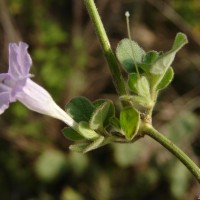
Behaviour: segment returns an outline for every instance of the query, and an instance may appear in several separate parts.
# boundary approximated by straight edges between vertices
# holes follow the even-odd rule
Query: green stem
[[[200,184],[200,169],[190,158],[171,141],[162,134],[156,130],[149,124],[145,124],[142,128],[142,131],[147,135],[148,135],[155,140],[165,147],[167,149],[181,161],[195,177]]]
[[[110,69],[114,84],[119,95],[119,96],[124,95],[128,94],[127,93],[123,78],[121,72],[116,58],[112,50],[106,33],[100,17],[94,2],[94,0],[84,0],[87,10],[94,25],[96,32],[97,35],[99,39],[102,49],[104,53]]]
[[[84,0],[87,9],[91,19],[93,23],[98,37],[103,51],[107,60],[110,69],[114,84],[119,95],[126,95],[127,93],[123,78],[116,58],[112,50],[107,36],[103,25],[96,7],[94,1],[95,0]],[[198,166],[181,150],[179,148],[163,135],[152,127],[150,124],[144,124],[142,127],[142,131],[147,135],[148,135],[165,147],[167,149],[181,161],[196,178],[200,184],[200,170]]]

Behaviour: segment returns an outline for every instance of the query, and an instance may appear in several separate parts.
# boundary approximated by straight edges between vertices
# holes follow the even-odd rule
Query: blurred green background
[[[147,137],[131,145],[115,144],[106,146],[84,155],[68,151],[68,147],[71,143],[62,136],[61,130],[65,125],[58,120],[32,112],[18,102],[12,104],[8,110],[0,117],[0,200],[143,200],[194,200],[200,193],[200,189],[197,182],[181,163],[162,147],[151,139]],[[35,76],[33,80],[45,87],[52,95],[55,100],[62,108],[74,96],[83,95],[92,100],[99,98],[108,98],[113,100],[117,98],[108,69],[92,25],[88,16],[82,0],[0,0],[0,72],[6,72],[8,64],[8,43],[22,40],[30,45],[29,50],[33,60],[32,72]],[[154,125],[179,146],[200,166],[200,27],[200,4],[199,0],[96,0],[97,5],[114,50],[117,44],[122,38],[127,37],[124,12],[128,10],[131,14],[131,27],[132,37],[147,51],[152,50],[165,51],[169,49],[177,32],[183,32],[187,34],[190,43],[178,53],[174,63],[175,77],[170,87],[161,93],[154,114]]]

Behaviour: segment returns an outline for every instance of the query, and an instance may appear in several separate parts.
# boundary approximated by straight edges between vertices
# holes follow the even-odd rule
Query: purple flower
[[[77,125],[75,121],[63,110],[56,104],[49,93],[43,88],[31,80],[30,77],[32,76],[29,72],[32,62],[31,58],[27,51],[28,47],[27,43],[19,42],[19,46],[15,43],[9,43],[9,68],[8,73],[4,73],[0,74],[0,115],[8,108],[10,103],[18,100],[28,108],[39,113],[47,115],[59,119],[63,121],[67,124],[72,127],[76,127]]]

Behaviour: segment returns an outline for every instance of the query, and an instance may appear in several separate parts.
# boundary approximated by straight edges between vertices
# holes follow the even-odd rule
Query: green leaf
[[[119,42],[119,43],[116,50],[116,55],[118,59],[128,73],[134,72],[135,70],[135,63],[140,64],[138,63],[142,63],[142,60],[145,55],[145,51],[134,41],[132,41],[128,39],[124,39]]]
[[[115,129],[113,130],[120,131],[121,130],[120,123],[119,119],[115,117],[111,117],[113,118],[110,118],[110,125]]]
[[[144,108],[151,108],[153,104],[152,101],[152,100],[146,98],[141,96],[135,95],[122,95],[124,96],[120,96],[120,99],[123,101],[132,102],[135,108],[137,108],[137,110],[144,110]]]
[[[141,96],[132,95],[130,98],[131,102],[132,101],[135,106],[139,108],[139,106],[146,108],[151,108],[152,104],[152,100],[146,98]]]
[[[62,131],[62,132],[65,137],[66,138],[73,141],[76,141],[86,139],[84,137],[77,132],[71,128],[69,127],[65,127]]]
[[[158,59],[159,55],[159,53],[155,51],[150,51],[148,52],[147,52],[145,56],[141,65],[140,66],[143,70],[144,71],[147,73],[151,72],[150,71],[150,68],[153,62],[154,62]]]
[[[164,76],[160,82],[157,87],[157,90],[160,90],[166,88],[171,82],[174,76],[174,72],[172,67],[170,67],[167,71]]]
[[[187,36],[183,33],[177,33],[175,40],[172,47],[172,50],[180,49],[181,47],[187,43],[188,43]]]
[[[131,90],[133,91],[137,94],[142,97],[146,97],[144,98],[150,99],[150,88],[149,83],[146,77],[144,76],[139,76],[138,78],[138,75],[134,73],[130,74],[129,75],[128,84]]]
[[[90,120],[90,128],[94,129],[95,130],[103,131],[104,127],[109,124],[109,118],[113,117],[114,115],[114,106],[112,102],[107,100],[104,103],[97,107],[93,114],[92,115],[91,119]]]
[[[164,74],[171,65],[175,57],[175,55],[188,41],[186,35],[182,33],[178,33],[176,36],[176,37],[171,50],[165,53],[158,58],[152,65],[150,71],[150,73],[155,74]]]
[[[157,61],[155,60],[159,57],[159,53],[156,51],[150,51],[148,52],[147,52],[143,60],[143,64],[148,64],[149,65],[153,63],[155,61]]]
[[[136,83],[138,79],[138,74],[136,73],[130,73],[128,76],[128,85],[130,89],[131,90],[135,93],[137,94],[138,92],[136,87]]]
[[[138,91],[138,95],[143,97],[147,97],[145,98],[150,99],[150,88],[149,83],[146,77],[144,76],[143,76],[139,77],[139,78],[136,85]]]
[[[93,140],[99,137],[99,134],[98,134],[93,130],[89,127],[89,123],[84,121],[83,121],[79,123],[78,129],[81,135],[85,138],[91,140]]]
[[[107,101],[106,99],[98,99],[93,102],[93,106],[96,108],[103,104],[103,103]]]
[[[85,149],[83,153],[85,153],[92,150],[99,148],[101,145],[102,147],[102,145],[104,141],[104,137],[103,136],[99,136],[98,138],[91,143],[90,142],[90,146],[89,144],[86,149]]]
[[[94,110],[94,106],[92,104],[87,98],[83,97],[74,97],[66,106],[66,112],[77,122],[85,121],[89,121]]]
[[[125,135],[128,140],[132,140],[135,135],[137,134],[139,127],[140,119],[140,115],[138,111],[137,111],[132,107],[125,107],[120,113],[120,125]]]
[[[69,149],[76,152],[83,153],[85,149],[89,146],[89,143],[81,143],[79,144],[70,145],[69,148]]]
[[[141,65],[140,66],[146,73],[150,73],[151,65],[158,59],[159,55],[160,54],[156,51],[151,51],[147,52],[145,56]]]
[[[82,153],[85,153],[95,149],[103,145],[104,139],[104,137],[103,136],[99,136],[98,138],[91,143],[83,143],[72,145],[69,146],[69,148],[70,150]]]

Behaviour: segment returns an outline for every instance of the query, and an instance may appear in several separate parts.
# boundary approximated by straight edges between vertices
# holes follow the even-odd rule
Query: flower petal
[[[10,97],[9,92],[1,92],[0,95],[0,114],[1,114],[9,107],[10,99],[9,101]]]
[[[9,68],[8,73],[11,74],[14,79],[21,78],[21,77],[25,77],[29,76],[29,71],[32,64],[32,61],[30,56],[27,51],[28,47],[29,46],[25,43],[21,42],[20,41],[18,46],[16,43],[10,43],[9,46]]]
[[[63,121],[70,126],[76,126],[76,122],[63,110],[56,104],[48,92],[43,88],[34,82],[30,79],[27,79],[26,83],[23,89],[22,88],[22,92],[17,94],[17,99],[22,103],[29,109],[42,114],[48,115],[55,118],[59,119]]]
[[[17,101],[16,100],[18,93],[21,93],[26,84],[26,81],[29,79],[27,78],[22,78],[24,79],[20,79],[16,81],[12,88],[10,100],[11,100],[11,102]]]
[[[11,88],[5,83],[7,79],[8,81],[10,79],[10,75],[7,73],[3,73],[1,74],[0,75],[0,93],[11,90]]]
[[[7,73],[3,73],[1,74],[0,75],[0,93],[5,92],[6,92],[6,91],[10,93],[10,101],[12,102],[16,101],[16,97],[17,93],[21,92],[23,87],[25,86],[27,78],[23,78],[15,80],[13,80],[13,78]]]

